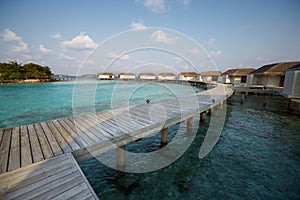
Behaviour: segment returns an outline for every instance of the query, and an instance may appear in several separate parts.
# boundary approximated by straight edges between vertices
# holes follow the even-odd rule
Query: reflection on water
[[[84,161],[80,165],[92,186],[101,199],[300,199],[300,118],[287,112],[288,101],[279,96],[269,96],[265,107],[263,103],[263,96],[249,96],[243,105],[240,104],[240,95],[237,94],[228,100],[226,122],[219,141],[210,154],[202,160],[198,158],[199,147],[202,143],[209,125],[209,117],[206,118],[204,123],[200,124],[196,137],[192,144],[182,157],[168,167],[153,172],[141,174],[126,174],[122,179],[117,179],[118,173],[114,170],[107,167],[95,159]],[[160,144],[159,134],[134,144],[125,145],[127,149],[136,152],[147,152],[157,150]],[[170,128],[170,141],[174,136],[182,126],[175,125]],[[200,116],[196,116],[193,123],[198,123]]]

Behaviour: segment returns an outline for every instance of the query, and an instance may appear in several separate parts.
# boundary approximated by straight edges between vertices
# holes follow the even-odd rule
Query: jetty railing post
[[[187,128],[190,129],[192,128],[193,124],[193,117],[189,117],[191,118],[187,119]]]
[[[117,153],[116,151],[116,156],[117,162],[116,160],[117,168],[123,168],[125,165],[126,160],[125,149],[125,145],[121,145],[123,146],[120,146],[116,149]]]
[[[167,144],[168,140],[168,128],[165,128],[161,130],[161,143],[162,145]]]

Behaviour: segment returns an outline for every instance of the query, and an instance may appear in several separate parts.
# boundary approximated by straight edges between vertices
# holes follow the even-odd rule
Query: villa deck
[[[88,193],[88,189],[92,191],[89,185],[74,159],[74,158],[79,162],[92,157],[91,152],[102,153],[155,133],[170,126],[188,119],[217,105],[225,100],[232,95],[233,91],[225,86],[219,85],[218,87],[199,93],[171,100],[166,100],[153,103],[100,112],[92,114],[54,120],[0,130],[0,179],[5,181],[1,181],[0,196],[9,197],[10,194],[22,197],[23,192],[27,194],[36,194],[35,189],[41,191],[41,195],[48,194],[48,190],[59,191],[53,195],[77,195],[89,194],[91,198],[95,197],[93,192]],[[69,187],[59,186],[52,182],[62,184],[66,183]],[[61,176],[66,177],[66,180],[58,181]],[[61,162],[71,166],[66,168]],[[38,182],[44,182],[44,187]],[[80,189],[85,192],[79,193]],[[31,176],[39,178],[31,178]],[[19,177],[15,179],[12,177]]]

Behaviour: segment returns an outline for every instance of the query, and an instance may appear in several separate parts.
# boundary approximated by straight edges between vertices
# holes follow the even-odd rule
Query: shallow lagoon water
[[[101,199],[300,199],[300,118],[287,112],[288,102],[280,96],[269,96],[267,106],[262,106],[263,96],[249,96],[243,105],[240,104],[240,97],[238,93],[227,101],[227,109],[226,122],[219,141],[212,151],[203,159],[198,159],[198,153],[208,128],[210,117],[206,118],[205,122],[200,124],[196,137],[187,151],[177,161],[165,168],[152,172],[140,174],[125,174],[125,178],[121,182],[132,184],[132,188],[124,188],[120,182],[116,171],[104,165],[96,159],[92,159],[82,162],[80,165],[92,186]],[[160,134],[152,136],[137,143],[126,145],[127,151],[142,152],[154,151],[160,149]],[[180,128],[185,129],[185,122],[183,126],[175,125],[170,128],[169,141]],[[199,115],[193,121],[194,125],[199,122]]]
[[[139,104],[144,104],[146,99],[150,98],[152,102],[164,99],[174,98],[180,96],[190,94],[201,89],[194,87],[188,87],[184,85],[151,83],[145,82],[141,82],[105,81],[80,81],[78,82],[59,82],[39,84],[20,84],[0,85],[0,129],[55,119],[93,112]]]

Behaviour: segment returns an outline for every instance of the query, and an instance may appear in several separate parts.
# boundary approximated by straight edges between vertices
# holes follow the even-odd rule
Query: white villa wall
[[[135,79],[136,78],[135,75],[120,75],[120,79]]]
[[[142,75],[138,78],[146,80],[153,80],[157,78],[154,76],[144,75]]]
[[[176,76],[158,76],[158,79],[161,80],[175,80],[176,78]]]
[[[300,70],[296,70],[292,71],[288,71],[285,73],[285,77],[283,93],[284,94],[288,96],[296,97],[300,97]]]

